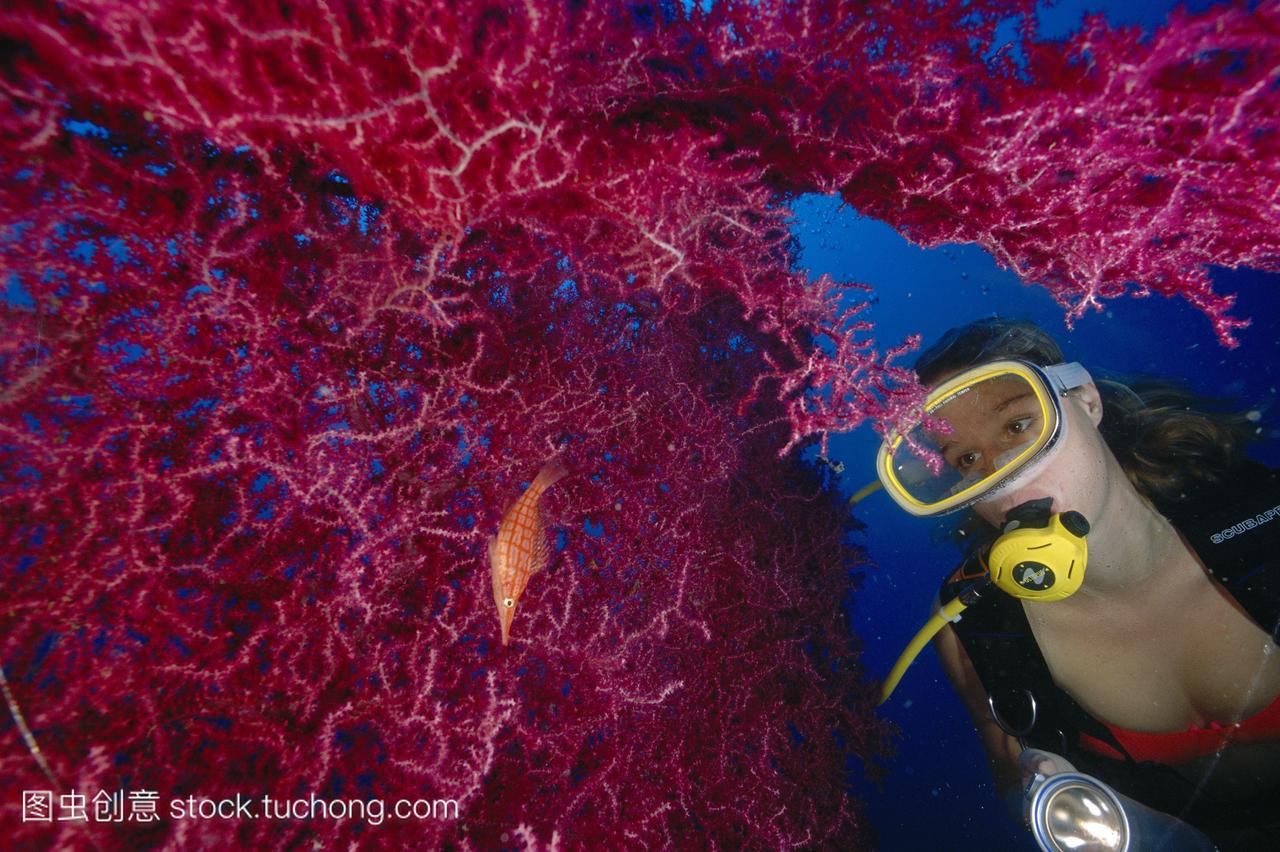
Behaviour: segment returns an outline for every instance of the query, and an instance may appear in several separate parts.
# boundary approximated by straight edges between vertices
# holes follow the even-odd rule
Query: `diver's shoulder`
[[[1230,474],[1212,487],[1202,486],[1162,511],[1204,562],[1209,571],[1225,582],[1226,578],[1249,576],[1261,567],[1275,567],[1276,549],[1280,544],[1280,471],[1259,462],[1248,460],[1234,467]]]
[[[1233,512],[1238,507],[1265,504],[1272,508],[1280,499],[1280,469],[1246,458],[1229,470],[1210,480],[1206,479],[1190,483],[1179,493],[1156,501],[1162,512],[1176,522],[1180,518],[1192,519],[1206,515]]]

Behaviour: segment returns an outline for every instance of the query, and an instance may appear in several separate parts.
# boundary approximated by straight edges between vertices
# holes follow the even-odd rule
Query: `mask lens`
[[[889,454],[892,484],[917,503],[927,506],[965,501],[985,493],[1031,460],[1056,428],[1056,411],[1045,388],[1031,376],[1009,370],[979,376],[971,382],[944,389],[925,405],[930,419],[918,426]],[[910,448],[912,443],[940,456],[944,463],[936,473],[930,470],[927,461]]]

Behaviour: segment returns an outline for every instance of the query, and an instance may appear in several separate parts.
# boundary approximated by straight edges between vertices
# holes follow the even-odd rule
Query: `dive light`
[[[1164,850],[1168,852],[1212,852],[1214,845],[1205,835],[1176,817],[1150,808],[1116,791],[1095,777],[1079,772],[1061,756],[1037,749],[1025,749],[1019,757],[1019,765],[1031,778],[1024,793],[1023,815],[1039,847],[1046,852],[1136,852],[1140,850]]]

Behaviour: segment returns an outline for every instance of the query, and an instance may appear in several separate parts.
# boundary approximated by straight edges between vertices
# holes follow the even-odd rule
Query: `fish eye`
[[[503,600],[504,606],[509,608],[514,606],[514,600],[509,597]]]

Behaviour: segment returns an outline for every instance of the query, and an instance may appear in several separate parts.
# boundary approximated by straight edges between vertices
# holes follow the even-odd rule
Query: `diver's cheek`
[[[998,526],[1003,524],[1008,511],[1029,501],[1049,498],[1052,502],[1050,511],[1056,513],[1075,510],[1089,517],[1089,513],[1094,507],[1088,482],[1092,479],[1093,470],[1088,461],[1089,454],[1073,453],[1070,447],[1064,447],[1062,451],[1037,473],[1034,478],[1011,491],[997,495],[980,513],[988,522]]]
[[[973,509],[976,514],[993,527],[998,527],[1002,524],[1003,513],[999,511],[998,505],[995,501],[988,503],[979,503],[974,505]]]
[[[993,504],[1001,522],[1009,510],[1028,501],[1048,498],[1052,500],[1051,513],[1076,511],[1093,521],[1102,508],[1108,469],[1104,452],[1088,440],[1076,440],[1063,447],[1061,452],[1045,466],[1033,480],[1009,494],[1000,495]]]
[[[1072,463],[1060,476],[1062,506],[1055,506],[1055,511],[1076,510],[1092,521],[1096,521],[1105,504],[1111,473],[1104,445],[1086,447],[1085,451],[1069,459]]]

